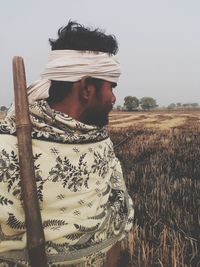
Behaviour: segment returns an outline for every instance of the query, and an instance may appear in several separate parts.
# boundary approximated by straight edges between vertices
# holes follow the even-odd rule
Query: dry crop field
[[[133,229],[128,238],[123,244],[123,249],[120,261],[118,267],[200,267],[200,157],[200,111],[182,111],[178,112],[134,112],[130,113],[126,112],[112,112],[110,116],[110,122],[109,129],[115,148],[116,154],[121,161],[127,186],[134,203],[135,213],[135,220]],[[0,113],[0,119],[5,115]]]
[[[115,146],[115,151],[122,164],[127,186],[134,203],[135,213],[135,220],[133,230],[129,236],[129,240],[124,244],[124,248],[121,259],[121,266],[142,267],[200,267],[200,111],[161,112],[144,113],[138,112],[113,112],[110,116],[110,133]]]

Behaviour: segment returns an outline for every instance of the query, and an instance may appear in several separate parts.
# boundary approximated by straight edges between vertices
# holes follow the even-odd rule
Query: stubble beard
[[[88,109],[85,114],[84,119],[84,123],[91,125],[94,125],[99,127],[103,127],[107,125],[108,125],[109,121],[109,114],[110,110],[100,110]]]

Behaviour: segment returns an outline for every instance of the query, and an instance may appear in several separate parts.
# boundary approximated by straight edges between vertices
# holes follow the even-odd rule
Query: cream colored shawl
[[[112,143],[107,134],[106,128],[100,128],[83,124],[74,120],[66,115],[50,109],[46,101],[37,101],[30,108],[31,118],[34,125],[33,136],[33,149],[37,187],[46,242],[46,248],[49,264],[59,263],[72,264],[85,261],[88,256],[98,251],[106,252],[114,244],[128,233],[132,225],[133,215],[132,202],[128,194],[124,181],[120,164],[114,153]],[[15,262],[21,262],[22,266],[28,266],[26,246],[26,230],[24,218],[23,203],[21,195],[19,168],[14,118],[8,116],[0,126],[1,137],[0,148],[0,259],[9,259]]]

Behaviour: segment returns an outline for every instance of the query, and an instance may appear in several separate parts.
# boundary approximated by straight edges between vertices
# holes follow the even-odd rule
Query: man
[[[73,264],[80,266],[103,266],[106,254],[117,242],[126,236],[132,226],[133,212],[132,204],[124,182],[120,164],[114,153],[112,143],[107,133],[108,115],[116,101],[113,92],[120,74],[119,64],[115,57],[118,49],[117,42],[114,36],[107,35],[99,30],[92,30],[74,22],[70,21],[67,26],[58,30],[58,40],[50,40],[52,49],[47,66],[41,75],[41,79],[28,88],[29,107],[31,120],[33,127],[33,151],[38,194],[45,236],[48,261],[49,266],[65,266]],[[28,266],[26,247],[26,232],[21,194],[15,123],[15,117],[12,109],[0,126],[1,139],[0,152],[0,259],[16,263],[20,266]]]

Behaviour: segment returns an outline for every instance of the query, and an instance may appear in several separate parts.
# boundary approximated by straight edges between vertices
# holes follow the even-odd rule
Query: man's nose
[[[116,101],[116,97],[113,93],[112,98],[112,102],[114,105]]]

